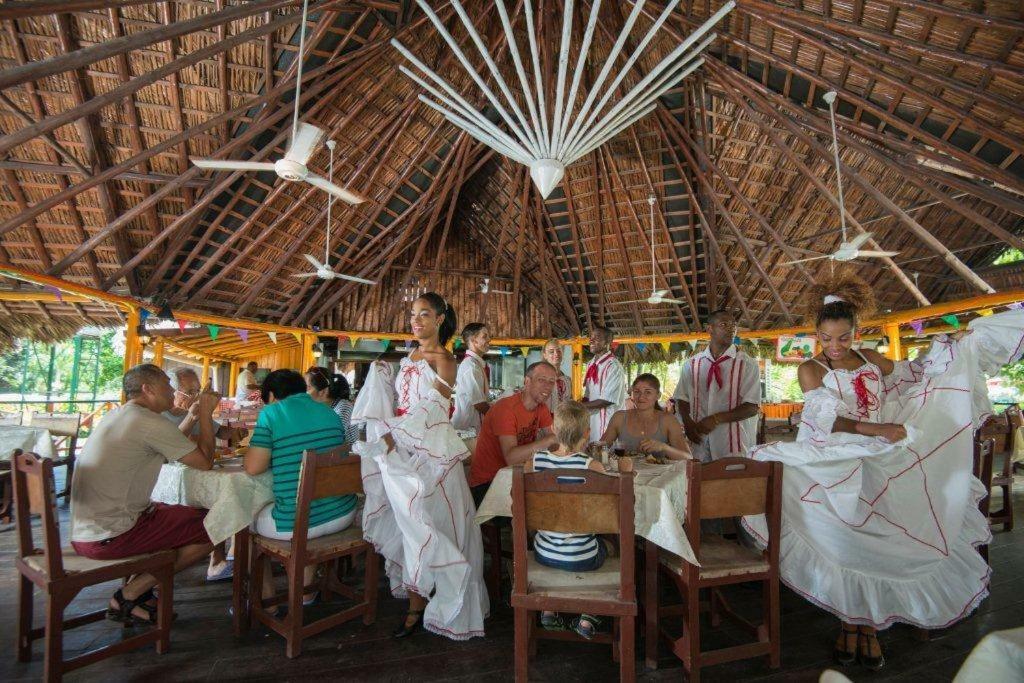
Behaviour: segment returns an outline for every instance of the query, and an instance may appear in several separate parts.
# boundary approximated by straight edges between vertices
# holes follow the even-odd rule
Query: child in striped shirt
[[[589,412],[580,402],[568,401],[559,405],[554,412],[554,433],[560,445],[552,451],[539,451],[524,463],[524,472],[533,472],[551,469],[584,469],[602,473],[606,471],[601,463],[586,455],[583,451],[589,439]],[[537,562],[546,566],[573,572],[595,571],[601,567],[613,548],[610,543],[594,534],[575,534],[538,530],[534,538],[534,554]],[[599,620],[592,615],[582,614],[572,620],[571,627],[576,633],[588,639],[592,637]],[[567,626],[561,616],[554,612],[542,612],[541,621],[543,627],[552,630],[562,630]]]

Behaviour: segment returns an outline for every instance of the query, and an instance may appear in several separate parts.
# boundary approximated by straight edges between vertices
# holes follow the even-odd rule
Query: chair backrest
[[[20,412],[10,412],[0,411],[0,426],[20,426],[22,423],[23,414]]]
[[[513,521],[514,577],[515,590],[524,594],[527,590],[527,533],[540,529],[553,532],[587,534],[618,534],[620,541],[620,600],[635,598],[634,533],[634,473],[607,474],[583,469],[554,469],[526,474],[520,464],[513,469],[512,501]]]
[[[56,512],[56,496],[53,473],[53,460],[15,449],[12,459],[12,472],[20,556],[44,555],[49,579],[64,577],[58,519]],[[42,521],[41,529],[43,541],[41,548],[36,545],[33,537],[31,519],[35,515],[40,516]]]
[[[1010,425],[1011,431],[1015,431],[1024,425],[1024,416],[1022,413],[1020,406],[1015,404],[1006,409],[1005,414]]]
[[[34,411],[30,413],[30,420],[29,424],[34,427],[46,428],[54,436],[77,437],[81,421],[81,415],[77,413],[58,413],[36,412]]]
[[[773,563],[777,560],[781,525],[782,485],[782,464],[777,462],[763,462],[741,457],[730,457],[703,464],[696,460],[687,461],[687,507],[685,527],[690,542],[696,556],[700,559],[700,520],[765,514],[769,535],[766,552]]]
[[[363,493],[360,456],[351,454],[351,445],[343,445],[324,451],[304,450],[296,499],[296,512],[292,542],[293,552],[297,555],[305,551],[310,506],[314,500],[328,497]]]
[[[1014,444],[1014,431],[1008,410],[1002,414],[990,416],[977,431],[975,440],[982,440],[990,437],[994,439],[994,454],[998,454],[1013,450]]]
[[[990,491],[992,486],[993,472],[993,458],[995,450],[995,438],[976,438],[974,442],[973,457],[973,473],[982,483],[986,491]],[[979,509],[987,519],[990,508],[991,495],[986,495],[979,502]]]

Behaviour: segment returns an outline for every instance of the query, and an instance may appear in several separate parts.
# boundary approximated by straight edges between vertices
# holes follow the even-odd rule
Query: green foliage
[[[994,266],[1004,265],[1024,261],[1024,252],[1014,247],[1009,247],[999,254],[999,255],[993,262]]]
[[[122,353],[116,348],[119,332],[111,330],[94,335],[83,335],[76,399],[92,399],[93,392],[100,397],[118,396],[120,392],[120,380],[123,370]],[[19,340],[15,347],[0,356],[0,394],[33,395],[46,395],[52,345],[28,340]],[[49,393],[55,397],[67,397],[71,390],[74,361],[74,342],[71,340],[53,345],[53,375]],[[96,361],[97,351],[99,356],[98,369]]]
[[[798,376],[798,363],[776,363],[767,363],[766,395],[763,399],[767,402],[780,402],[793,401],[798,402],[803,400],[803,393],[799,385]]]
[[[1024,395],[1024,360],[1004,367],[997,376],[1003,381],[1003,384],[1016,390],[1019,395]]]

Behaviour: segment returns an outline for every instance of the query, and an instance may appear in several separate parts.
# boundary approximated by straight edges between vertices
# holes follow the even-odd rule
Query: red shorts
[[[155,503],[143,513],[131,529],[115,537],[99,541],[72,541],[71,544],[77,554],[91,559],[102,560],[119,559],[136,555],[174,549],[193,544],[211,543],[203,523],[207,510],[180,505],[170,505],[162,503]]]

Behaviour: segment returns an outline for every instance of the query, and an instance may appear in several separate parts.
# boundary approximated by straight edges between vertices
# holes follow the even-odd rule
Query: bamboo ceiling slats
[[[631,334],[694,330],[707,312],[721,305],[735,306],[752,329],[802,319],[813,280],[829,272],[828,260],[790,267],[784,261],[832,251],[840,241],[825,90],[838,90],[837,124],[851,232],[872,231],[879,247],[902,252],[892,259],[855,262],[852,267],[876,286],[882,308],[898,309],[1022,283],[1022,268],[990,265],[1009,246],[1024,247],[1024,13],[1014,0],[744,0],[721,26],[702,69],[662,97],[658,110],[567,170],[565,180],[545,201],[536,196],[521,167],[494,154],[417,101],[420,89],[396,70],[402,59],[388,42],[396,36],[477,106],[486,100],[410,0],[311,0],[301,117],[330,131],[336,141],[335,180],[371,198],[358,207],[334,203],[330,259],[337,270],[381,281],[377,287],[292,278],[309,267],[301,254],[324,254],[326,194],[267,174],[199,172],[187,158],[277,159],[287,147],[296,62],[299,0],[65,0],[0,3],[0,261],[94,286],[169,300],[177,307],[304,326],[319,322],[336,329],[403,330],[409,293],[435,287],[455,303],[463,322],[485,317],[499,335],[575,334],[602,321]],[[686,0],[621,84],[620,96],[722,2]],[[4,301],[0,313],[34,335],[51,318],[60,328],[111,321],[109,309]],[[509,83],[517,81],[498,16],[490,0],[466,0],[466,8]],[[584,95],[633,4],[603,2],[592,53],[581,76]],[[542,4],[542,70],[555,68],[561,6],[558,0]],[[654,306],[630,303],[651,293],[649,197],[656,195],[654,285],[684,303]],[[432,2],[473,65],[483,63],[449,4]],[[634,45],[666,0],[649,0],[626,46]],[[512,295],[478,293],[483,278]],[[580,31],[590,3],[577,3],[575,27]],[[309,165],[325,173],[328,154],[322,149]]]

